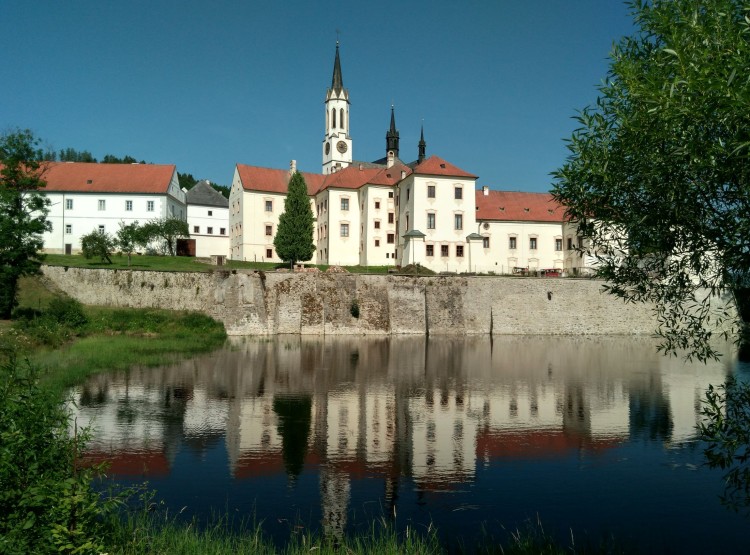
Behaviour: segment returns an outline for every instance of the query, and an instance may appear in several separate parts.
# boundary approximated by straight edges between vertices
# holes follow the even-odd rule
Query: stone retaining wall
[[[267,335],[285,333],[320,335],[327,334],[575,334],[652,334],[657,322],[651,307],[643,304],[628,304],[603,292],[601,281],[578,279],[477,276],[438,276],[422,277],[379,275],[262,272],[217,270],[211,273],[179,273],[130,270],[88,269],[44,266],[44,274],[62,290],[86,304],[129,307],[153,307],[202,311],[223,322],[229,335]]]

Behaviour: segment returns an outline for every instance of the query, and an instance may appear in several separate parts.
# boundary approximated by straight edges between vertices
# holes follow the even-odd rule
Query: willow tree
[[[277,255],[284,261],[293,264],[298,261],[307,261],[311,259],[315,251],[313,240],[314,218],[307,191],[307,186],[303,176],[300,172],[295,172],[290,179],[284,206],[284,211],[280,216],[274,241],[274,245]]]
[[[570,157],[555,174],[554,197],[567,207],[568,216],[579,223],[579,233],[588,239],[589,251],[597,258],[599,274],[608,281],[608,291],[629,301],[646,301],[656,305],[663,350],[671,354],[681,350],[701,360],[718,356],[710,342],[718,327],[722,335],[739,340],[745,332],[744,320],[711,299],[736,300],[741,310],[750,278],[750,77],[750,29],[747,2],[739,0],[637,0],[628,3],[635,23],[635,32],[613,46],[608,74],[595,105],[582,109],[577,118],[580,125],[569,140]]]
[[[17,303],[18,283],[21,276],[39,273],[42,259],[43,233],[52,229],[47,219],[49,200],[40,192],[46,185],[43,176],[43,166],[38,160],[41,155],[38,148],[39,142],[29,130],[17,130],[0,137],[0,318],[8,319]]]

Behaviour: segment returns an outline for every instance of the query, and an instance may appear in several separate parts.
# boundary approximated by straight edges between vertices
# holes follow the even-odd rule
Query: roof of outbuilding
[[[187,204],[192,205],[219,207],[227,208],[229,204],[228,199],[223,196],[220,192],[213,188],[207,180],[201,180],[186,193]]]
[[[70,162],[44,162],[43,167],[43,178],[47,184],[44,191],[114,193],[166,193],[176,170],[175,165],[137,164],[113,164]]]
[[[528,221],[560,223],[564,221],[565,208],[556,202],[549,193],[512,192],[491,190],[486,195],[479,189],[476,193],[476,221],[488,220],[501,221]]]

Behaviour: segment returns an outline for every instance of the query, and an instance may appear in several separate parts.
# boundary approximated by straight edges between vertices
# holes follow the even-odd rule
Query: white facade
[[[187,209],[187,218],[191,239],[196,239],[196,257],[209,257],[213,255],[229,256],[230,250],[230,238],[228,233],[229,225],[229,209],[221,207],[196,205],[188,204]]]
[[[117,233],[121,224],[140,223],[159,218],[172,218],[185,219],[187,214],[185,195],[179,186],[175,166],[132,165],[76,163],[52,163],[45,175],[47,185],[42,191],[50,201],[49,219],[53,230],[43,233],[44,251],[50,253],[77,253],[81,250],[80,237],[94,231],[102,231],[113,235]]]

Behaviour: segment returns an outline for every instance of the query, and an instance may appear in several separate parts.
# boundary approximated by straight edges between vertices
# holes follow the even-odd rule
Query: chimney
[[[290,167],[289,171],[290,175],[292,175],[297,172],[296,160],[291,160],[290,163]]]
[[[488,196],[489,190],[488,186],[484,186],[483,185],[482,190],[484,196]]]

